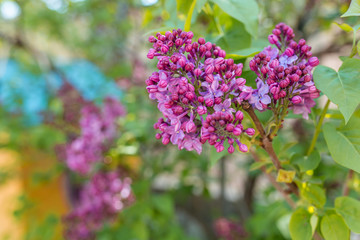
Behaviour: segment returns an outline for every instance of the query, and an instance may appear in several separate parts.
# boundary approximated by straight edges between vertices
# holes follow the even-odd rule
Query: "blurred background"
[[[290,209],[260,172],[249,154],[220,155],[207,147],[200,156],[193,152],[179,151],[176,146],[165,146],[155,138],[154,124],[160,116],[156,103],[150,101],[145,86],[145,81],[156,68],[155,64],[145,57],[151,45],[146,38],[156,33],[184,27],[185,22],[190,16],[191,28],[195,35],[216,43],[239,62],[246,64],[249,58],[268,45],[267,36],[278,22],[285,22],[295,30],[297,39],[306,38],[314,56],[319,56],[321,64],[336,68],[342,63],[338,57],[350,54],[353,36],[336,25],[345,22],[340,17],[348,8],[350,1],[310,0],[233,0],[234,9],[225,9],[215,1],[197,0],[194,6],[191,0],[112,0],[0,0],[0,239],[47,239],[120,239],[129,240],[165,239],[198,239],[290,239],[288,227]],[[96,167],[85,174],[79,174],[71,164],[72,158],[79,159],[81,154],[70,156],[69,150],[84,134],[85,108],[91,106],[101,119],[106,119],[107,99],[121,102],[125,110],[116,115],[116,122],[107,125],[111,136],[96,154]],[[300,152],[304,150],[313,130],[313,116],[307,121],[290,116],[289,123],[274,143],[276,151],[284,158],[290,157],[290,152]],[[117,208],[104,210],[93,203],[114,193],[107,189],[113,182],[112,178],[100,178],[112,172],[119,173],[123,185],[131,181],[131,194],[124,192]],[[330,193],[347,173],[327,155],[323,159],[316,173],[320,178],[325,174],[333,176],[325,182]],[[246,66],[243,75],[251,86],[255,76]],[[360,193],[360,178],[355,175],[352,188]],[[357,18],[347,18],[347,24],[356,24]],[[327,149],[324,140],[320,135],[319,146]],[[91,148],[91,137],[83,148]],[[318,101],[319,109],[324,102],[322,96]]]

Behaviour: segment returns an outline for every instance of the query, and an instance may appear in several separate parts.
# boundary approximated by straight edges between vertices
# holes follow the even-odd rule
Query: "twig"
[[[278,170],[282,169],[281,164],[273,148],[273,146],[269,136],[267,136],[262,124],[255,113],[254,110],[250,104],[246,102],[243,102],[242,105],[243,109],[248,113],[252,120],[253,120],[254,124],[259,132],[260,133],[262,146],[269,155],[273,163],[277,170]],[[296,185],[293,183],[289,183],[287,184],[291,191],[297,196],[299,196],[298,190]]]
[[[270,173],[267,172],[265,166],[262,166],[260,169],[267,177],[271,183],[275,188],[284,198],[291,208],[295,209],[296,208],[296,204],[295,203],[289,196],[286,192]],[[252,156],[256,162],[261,162],[258,156],[254,150],[250,148],[250,152]]]
[[[349,182],[353,177],[354,171],[350,169],[348,172],[348,174],[343,186],[343,196],[347,196],[348,195],[350,190],[349,187]]]
[[[315,147],[317,139],[321,130],[321,127],[330,103],[330,100],[328,99],[321,114],[318,122],[316,126],[314,135],[311,142],[310,146],[307,152],[307,156],[309,156],[311,154]]]

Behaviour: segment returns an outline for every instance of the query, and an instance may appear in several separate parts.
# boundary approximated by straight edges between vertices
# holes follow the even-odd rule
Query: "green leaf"
[[[313,170],[316,169],[319,164],[321,160],[321,158],[319,152],[315,149],[309,156],[305,156],[297,154],[296,154],[291,158],[291,162],[299,166],[301,172],[305,172],[309,170]]]
[[[290,221],[289,227],[291,238],[294,240],[310,240],[312,237],[312,228],[310,223],[310,219],[311,215],[305,209],[299,208],[292,215]]]
[[[359,233],[360,233],[360,201],[354,199],[350,197],[344,196],[342,196],[335,199],[335,208],[338,214],[339,214],[344,218],[345,222],[352,232]]]
[[[358,41],[357,44],[357,52],[360,56],[360,41]]]
[[[324,66],[319,66],[315,69],[314,74],[314,81],[316,86],[320,90],[333,102],[338,105],[339,109],[344,116],[346,122],[348,121],[353,113],[360,102],[360,59],[351,59],[353,58],[345,60],[340,68],[338,73],[334,70],[328,67]]]
[[[245,31],[244,24],[234,19],[232,24],[229,28],[225,30],[224,35],[220,36],[216,41],[216,44],[220,46],[221,48],[227,52],[233,52],[238,50],[241,49],[249,48],[251,44],[251,36]],[[223,23],[223,19],[219,22]]]
[[[258,25],[258,17],[259,9],[257,4],[255,0],[210,0],[213,2],[218,5],[221,9],[229,15],[236,19],[244,24],[247,31],[249,33],[254,37],[256,37],[257,33]]]
[[[352,0],[350,5],[348,9],[341,17],[358,16],[360,16],[360,0]]]
[[[342,217],[336,214],[329,214],[331,215],[326,215],[322,218],[320,226],[323,237],[324,236],[325,240],[345,240],[350,239],[350,232],[344,221]]]
[[[173,203],[171,197],[168,195],[156,195],[152,197],[152,201],[154,205],[155,208],[161,213],[165,215],[171,216],[173,213]]]
[[[349,25],[345,23],[340,24],[336,22],[333,23],[335,24],[343,30],[347,32],[352,32],[353,30],[353,28]]]
[[[197,0],[196,5],[195,7],[197,12],[200,13],[202,9],[207,2],[207,0]]]
[[[317,215],[313,214],[310,219],[310,223],[312,228],[312,236],[315,232],[319,221],[319,217]]]
[[[243,49],[236,51],[232,52],[229,54],[227,54],[228,59],[229,58],[233,58],[235,60],[251,57],[252,57],[259,53],[262,49],[251,47],[249,48]]]
[[[249,170],[252,171],[259,169],[263,166],[267,165],[269,162],[263,161],[259,162],[255,162],[251,164]]]
[[[184,31],[188,32],[190,30],[192,17],[197,1],[198,0],[193,0],[193,1],[189,9],[185,23],[184,27]]]
[[[215,165],[219,160],[227,154],[227,151],[225,150],[219,153],[215,151],[217,150],[214,147],[210,146],[210,165],[211,167]]]
[[[307,201],[312,205],[317,206],[315,207],[321,208],[325,205],[326,201],[326,199],[325,190],[322,188],[316,185],[309,183],[307,184],[303,184],[303,186],[301,186],[300,194],[302,198],[303,198]]]
[[[334,126],[329,123],[326,123],[323,128],[323,131],[325,139],[331,155],[335,162],[343,166],[358,172],[360,172],[360,126],[356,124],[358,123],[359,119],[357,121],[354,116],[344,128],[343,127],[343,132],[336,130]]]

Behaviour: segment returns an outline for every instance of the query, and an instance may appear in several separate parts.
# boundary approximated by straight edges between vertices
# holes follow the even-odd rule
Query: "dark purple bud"
[[[228,124],[227,125],[225,129],[229,132],[232,132],[233,131],[235,127],[234,124],[230,124],[232,123]]]
[[[261,72],[262,74],[266,74],[268,72],[268,68],[264,66],[262,67],[261,68]]]
[[[236,136],[240,136],[242,132],[242,130],[240,128],[236,127],[233,129],[233,134]]]
[[[198,41],[198,43],[202,45],[205,44],[205,39],[203,38],[199,38]]]
[[[299,75],[295,74],[292,74],[290,77],[290,79],[294,82],[300,81],[299,80]]]
[[[192,45],[191,44],[187,44],[185,47],[185,51],[187,52],[191,52],[192,50]]]
[[[211,83],[214,81],[214,78],[212,74],[209,74],[205,76],[205,78],[206,82]]]
[[[197,109],[197,111],[199,115],[203,115],[207,113],[207,108],[204,106],[199,106]]]
[[[228,70],[225,74],[225,76],[228,80],[229,79],[232,77],[232,73],[229,71]]]
[[[319,61],[317,57],[311,57],[308,61],[308,62],[311,67],[315,67],[315,66],[319,65]]]
[[[255,134],[255,130],[253,128],[249,128],[245,130],[246,134],[250,136],[253,136]]]
[[[221,104],[222,103],[222,99],[220,97],[216,97],[218,98],[215,98],[215,104]]]
[[[214,100],[209,98],[205,100],[205,102],[206,106],[210,107],[214,105]]]
[[[235,149],[234,149],[233,145],[230,145],[228,148],[228,153],[232,154],[233,153]]]
[[[241,111],[237,111],[235,115],[236,121],[237,119],[240,123],[243,119],[243,117],[244,117],[242,112]]]
[[[160,133],[157,133],[155,136],[155,138],[159,140],[160,138],[161,140],[161,136],[162,137]]]
[[[294,54],[294,50],[291,48],[287,48],[284,53],[289,57],[293,56]]]
[[[205,60],[204,63],[206,65],[212,65],[214,63],[214,59],[213,58],[209,58]]]
[[[220,90],[225,93],[226,92],[229,90],[229,86],[228,85],[224,83],[224,84],[221,85]]]
[[[236,84],[240,87],[245,85],[246,81],[244,78],[239,78],[237,79],[236,80]]]
[[[203,45],[202,44],[199,48],[199,51],[200,53],[204,53],[206,51],[206,47]]]
[[[312,78],[310,75],[306,75],[305,77],[304,75],[304,82],[310,82]]]
[[[201,75],[202,71],[202,70],[198,68],[194,70],[195,77],[196,75],[197,77]]]
[[[211,42],[207,42],[205,45],[205,46],[208,52],[209,51],[212,49],[212,43]]]
[[[279,29],[273,29],[272,32],[274,35],[279,36],[280,36],[281,32]]]
[[[218,56],[224,58],[226,57],[226,53],[225,50],[220,50]]]
[[[177,46],[181,46],[183,44],[183,40],[180,38],[179,38],[175,40],[175,45]]]
[[[163,137],[162,142],[165,146],[166,145],[170,142],[170,139],[167,137]]]
[[[195,66],[194,65],[194,64],[190,62],[185,65],[185,70],[189,72],[193,70]]]
[[[156,38],[154,36],[150,36],[148,39],[149,42],[152,43],[156,42]]]
[[[187,38],[190,39],[192,39],[194,35],[193,32],[189,31],[187,34]]]
[[[178,64],[182,67],[184,67],[186,63],[186,59],[183,57],[182,57],[178,60]]]
[[[196,126],[194,122],[192,121],[188,121],[186,124],[185,128],[187,133],[191,133],[196,131]]]
[[[278,43],[279,40],[278,39],[276,35],[271,34],[271,35],[268,36],[268,41],[269,39],[270,44],[274,44]]]
[[[241,152],[247,152],[248,150],[248,149],[247,145],[243,144],[240,144],[239,149]]]
[[[203,103],[204,102],[204,98],[201,96],[198,97],[198,102]]]
[[[293,97],[292,97],[291,101],[293,102],[291,103],[298,104],[302,102],[302,98],[299,96],[295,96]]]
[[[281,90],[279,94],[280,99],[281,98],[284,98],[287,94],[286,95],[286,91],[282,90]]]
[[[199,45],[197,42],[193,42],[192,44],[192,48],[196,50],[197,50],[197,49]]]
[[[219,57],[215,59],[214,64],[215,65],[220,65],[224,63],[225,62],[224,58],[220,57]]]
[[[208,75],[212,75],[212,74],[214,71],[214,66],[212,65],[208,65],[205,69],[205,73]]]
[[[300,39],[298,43],[298,45],[303,46],[307,43],[306,42],[304,39]]]

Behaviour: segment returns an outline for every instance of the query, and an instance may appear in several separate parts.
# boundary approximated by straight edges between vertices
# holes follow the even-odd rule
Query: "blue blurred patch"
[[[56,92],[63,83],[62,79],[55,73],[51,73],[44,75],[35,75],[24,70],[19,63],[14,60],[2,60],[0,63],[0,105],[7,111],[13,113],[20,113],[22,116],[26,125],[36,125],[42,123],[42,117],[40,113],[47,110],[50,98],[55,96]],[[67,79],[82,95],[87,100],[100,102],[107,96],[111,96],[117,98],[121,98],[122,92],[114,82],[103,74],[97,66],[85,60],[78,60],[70,64],[60,67]]]

